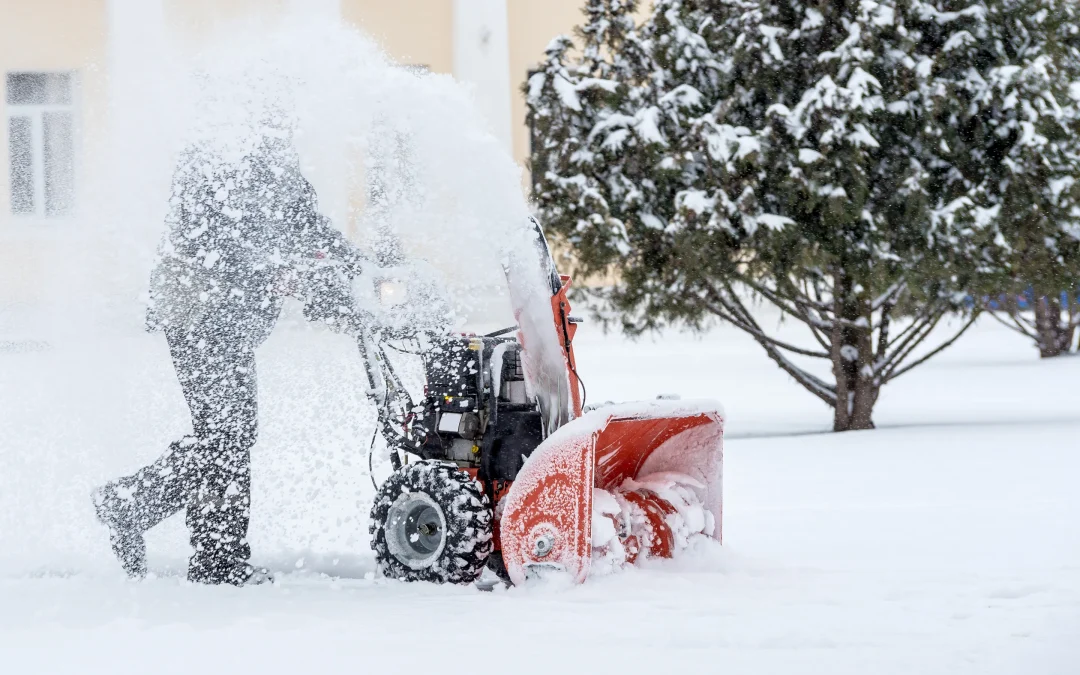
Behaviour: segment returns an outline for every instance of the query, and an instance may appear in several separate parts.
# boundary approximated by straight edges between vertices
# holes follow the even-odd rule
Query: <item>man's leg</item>
[[[200,367],[184,384],[198,441],[191,455],[191,464],[195,480],[187,506],[186,520],[195,552],[189,562],[188,579],[209,583],[243,583],[251,570],[247,563],[250,553],[247,537],[250,507],[250,451],[257,437],[257,397],[254,352],[221,335],[207,335],[194,341],[193,347],[199,354]]]
[[[186,486],[190,481],[188,459],[196,444],[194,437],[186,437],[171,444],[164,454],[151,464],[128,476],[122,477],[109,484],[111,496],[119,501],[114,508],[122,510],[124,517],[141,531],[147,530],[182,509],[187,501]]]
[[[171,444],[162,456],[149,465],[128,476],[122,477],[96,490],[93,496],[98,517],[109,527],[113,549],[125,570],[131,577],[142,577],[146,572],[143,533],[185,507],[197,483],[196,468],[193,464],[193,456],[198,449],[197,437],[189,436]],[[200,366],[197,356],[185,348],[185,342],[170,333],[167,337],[176,373],[190,406],[192,392],[188,384],[197,374]]]

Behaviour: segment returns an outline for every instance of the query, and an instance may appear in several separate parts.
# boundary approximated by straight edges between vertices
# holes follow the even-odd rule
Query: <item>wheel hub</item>
[[[389,510],[386,528],[386,540],[390,553],[403,563],[413,569],[422,569],[431,565],[442,554],[446,541],[446,523],[444,514],[438,504],[430,497],[423,493],[407,493],[399,496]]]

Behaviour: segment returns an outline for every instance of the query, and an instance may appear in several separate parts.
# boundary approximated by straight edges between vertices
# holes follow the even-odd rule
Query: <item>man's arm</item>
[[[320,214],[316,214],[313,224],[308,226],[300,236],[299,247],[304,258],[311,260],[327,260],[340,263],[348,269],[351,277],[358,275],[364,267],[373,263],[332,224],[328,218]]]
[[[293,226],[293,253],[297,258],[296,262],[301,266],[320,260],[326,260],[339,263],[347,268],[350,276],[357,276],[363,267],[371,263],[360,250],[341,233],[327,217],[318,212],[317,196],[311,184],[302,176],[297,174],[298,188],[296,196],[288,210],[288,219]]]
[[[354,305],[350,279],[358,276],[371,261],[335,227],[329,219],[318,212],[316,194],[309,182],[297,173],[295,177],[295,189],[289,191],[291,197],[285,211],[289,244],[290,294],[303,302],[305,317],[310,321],[325,323],[335,331],[355,334],[365,325],[370,324],[370,316]]]

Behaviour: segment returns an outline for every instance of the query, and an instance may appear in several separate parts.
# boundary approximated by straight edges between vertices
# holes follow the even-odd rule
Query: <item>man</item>
[[[343,267],[348,276],[358,273],[363,257],[317,210],[316,193],[302,175],[287,127],[278,120],[263,121],[243,152],[230,161],[206,147],[193,146],[182,157],[175,174],[166,231],[158,262],[152,273],[148,328],[165,333],[174,367],[191,414],[194,433],[174,443],[152,464],[95,490],[93,498],[97,516],[109,529],[112,549],[131,578],[146,575],[145,531],[184,508],[194,554],[189,559],[188,580],[201,583],[244,585],[270,580],[267,571],[251,566],[247,537],[250,501],[250,451],[257,437],[257,396],[254,350],[271,334],[286,295],[303,295],[306,317],[326,321],[341,331],[360,319],[352,308]]]

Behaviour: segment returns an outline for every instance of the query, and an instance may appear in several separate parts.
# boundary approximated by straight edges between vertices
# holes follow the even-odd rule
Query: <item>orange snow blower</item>
[[[570,277],[558,275],[539,224],[530,218],[532,239],[527,253],[509,256],[506,273],[517,326],[486,335],[445,335],[432,338],[422,351],[426,381],[422,401],[414,402],[397,377],[380,341],[367,334],[359,340],[368,370],[368,393],[379,409],[381,431],[390,449],[394,473],[379,487],[370,516],[371,543],[382,574],[399,579],[459,583],[475,582],[486,567],[517,585],[539,575],[564,574],[580,584],[592,573],[601,573],[651,557],[671,557],[697,537],[721,539],[723,418],[717,404],[663,400],[585,408],[573,343],[579,321],[570,315]]]

